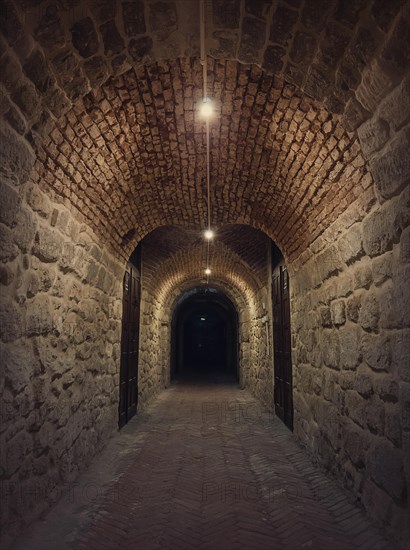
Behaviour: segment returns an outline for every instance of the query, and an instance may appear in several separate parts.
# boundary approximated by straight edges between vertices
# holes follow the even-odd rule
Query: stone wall
[[[0,287],[0,321],[1,407],[1,466],[0,470],[2,499],[1,534],[3,544],[20,532],[28,521],[68,492],[78,472],[84,469],[117,427],[118,419],[120,336],[123,263],[105,248],[91,231],[62,204],[53,201],[40,190],[34,172],[26,183],[3,163],[1,176],[0,237],[1,242]],[[14,132],[3,125],[5,132]]]
[[[410,426],[409,422],[410,388],[409,354],[410,350],[409,241],[409,188],[404,190],[388,202],[378,202],[371,187],[358,201],[347,210],[341,219],[318,239],[310,249],[311,257],[301,266],[292,265],[291,288],[293,346],[295,433],[327,468],[337,474],[362,502],[372,517],[395,530],[395,536],[406,537],[410,475]]]

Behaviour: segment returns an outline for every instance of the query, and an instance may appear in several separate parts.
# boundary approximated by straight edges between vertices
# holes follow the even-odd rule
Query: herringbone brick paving
[[[121,464],[89,518],[77,532],[76,539],[70,547],[80,550],[124,549],[129,550],[185,549],[216,550],[281,550],[308,549],[317,550],[394,549],[394,544],[385,538],[350,500],[350,496],[316,467],[279,420],[263,410],[248,393],[231,384],[205,384],[179,383],[163,393],[147,412],[134,419],[124,430],[133,430],[138,440],[133,449],[117,460]]]

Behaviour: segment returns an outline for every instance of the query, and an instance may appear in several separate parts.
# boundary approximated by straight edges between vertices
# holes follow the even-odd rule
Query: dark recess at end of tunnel
[[[238,315],[234,305],[229,298],[214,288],[198,288],[185,293],[179,300],[174,312],[172,324],[171,380],[206,380],[213,379],[219,381],[235,382],[239,380],[238,369]]]

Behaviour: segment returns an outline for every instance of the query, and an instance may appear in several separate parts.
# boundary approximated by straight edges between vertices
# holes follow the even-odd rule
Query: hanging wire
[[[207,93],[208,89],[207,72],[207,61],[205,41],[205,0],[200,0],[200,59],[203,70],[203,102],[207,101],[208,97]],[[206,176],[207,198],[207,229],[211,231],[211,205],[210,182],[210,122],[208,118],[206,121]],[[209,269],[210,253],[210,243],[208,239],[207,246],[206,268]],[[209,275],[207,272],[207,285],[209,281]]]

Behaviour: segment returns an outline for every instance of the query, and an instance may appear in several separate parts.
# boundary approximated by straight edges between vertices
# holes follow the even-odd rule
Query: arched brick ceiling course
[[[160,225],[181,223],[189,227],[204,227],[206,223],[205,162],[205,126],[196,109],[201,97],[201,67],[198,59],[159,63],[127,73],[77,103],[75,107],[60,118],[50,135],[44,139],[36,165],[38,182],[48,182],[58,195],[66,198],[78,208],[100,234],[128,253],[143,236]],[[300,95],[295,88],[264,74],[259,68],[230,62],[210,63],[210,84],[216,108],[211,130],[212,224],[246,223],[264,231],[275,240],[286,256],[295,257],[355,198],[353,188],[371,180],[364,178],[367,172],[356,138],[344,130],[337,116],[332,116],[314,101]],[[134,238],[125,243],[124,237],[134,230]]]
[[[176,291],[182,293],[182,289],[188,286],[204,286],[206,282],[204,271],[206,264],[206,249],[203,243],[195,244],[174,252],[166,261],[160,254],[156,257],[151,255],[149,263],[144,263],[143,275],[147,291],[157,299],[160,304],[169,304],[169,296],[174,295]],[[211,262],[212,274],[210,280],[210,285],[217,284],[226,289],[234,289],[245,297],[244,302],[248,308],[256,303],[256,295],[263,285],[264,281],[260,279],[243,259],[220,241],[215,246],[211,256]]]
[[[210,252],[211,268],[214,255],[221,255],[221,245],[231,253],[236,254],[249,268],[251,272],[256,274],[260,281],[264,281],[267,275],[266,268],[269,240],[267,236],[260,231],[245,225],[227,225],[218,229],[215,240],[210,243]],[[202,245],[203,249],[203,260],[199,268],[199,273],[202,277],[206,261],[206,249],[207,245],[204,241],[202,233],[195,229],[190,230],[183,227],[173,226],[165,226],[155,230],[145,237],[143,241],[143,247],[144,269],[149,269],[153,275],[163,262],[169,259],[178,252],[197,248]]]

